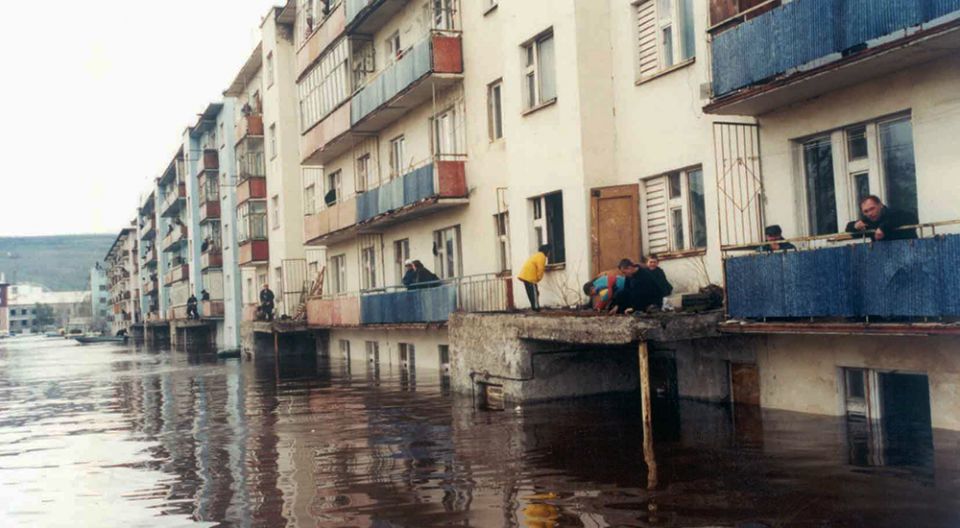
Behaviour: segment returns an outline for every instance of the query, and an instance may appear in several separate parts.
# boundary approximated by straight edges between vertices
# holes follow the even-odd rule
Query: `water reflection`
[[[471,400],[449,395],[449,382],[441,373],[307,355],[247,362],[219,360],[208,354],[111,347],[80,348],[58,341],[19,341],[0,344],[0,493],[9,505],[0,516],[2,526],[117,525],[183,526],[197,522],[225,526],[585,526],[954,526],[960,524],[960,461],[957,434],[937,432],[936,438],[893,406],[882,429],[854,418],[830,419],[678,400],[670,385],[654,387],[654,436],[645,444],[637,397],[598,398],[490,412],[478,411]]]

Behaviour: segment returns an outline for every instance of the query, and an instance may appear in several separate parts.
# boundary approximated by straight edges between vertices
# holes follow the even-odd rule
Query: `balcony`
[[[300,151],[303,156],[302,165],[322,165],[328,163],[345,152],[353,146],[350,133],[351,127],[351,100],[347,101],[336,108],[300,137]]]
[[[451,207],[466,204],[467,192],[464,161],[443,161],[437,160],[371,190],[357,196],[357,211],[356,220],[358,224],[375,222],[379,228],[412,217],[418,217]]]
[[[149,216],[143,221],[143,225],[140,229],[140,240],[151,240],[155,238],[156,232],[156,224],[155,220],[153,216]]]
[[[163,239],[161,247],[163,252],[170,252],[178,250],[180,246],[186,243],[187,239],[187,226],[182,224],[178,227],[174,227]]]
[[[307,304],[307,316],[308,326],[318,328],[356,327],[360,326],[360,298],[356,294],[345,296],[332,296],[308,299]]]
[[[143,290],[145,294],[150,294],[155,293],[158,289],[158,281],[155,279],[151,279],[143,282]]]
[[[222,268],[222,252],[218,249],[213,249],[201,254],[201,269],[206,270],[212,268]]]
[[[162,241],[161,248],[163,252],[170,252],[178,250],[181,246],[187,242],[187,227],[181,224],[179,227],[175,227],[166,235]]]
[[[297,52],[297,77],[300,78],[308,68],[314,64],[328,47],[344,33],[346,28],[346,11],[343,1],[336,8],[321,21],[319,26],[310,34]]]
[[[183,264],[173,268],[167,272],[164,279],[164,283],[166,286],[170,286],[179,282],[189,280],[189,264]]]
[[[369,325],[424,323],[441,323],[449,320],[449,314],[456,311],[469,312],[501,312],[513,310],[512,279],[508,277],[500,277],[494,274],[487,274],[459,278],[421,285],[419,289],[409,289],[401,287],[394,287],[361,295],[360,301],[361,313],[361,324]]]
[[[215,171],[219,170],[219,160],[218,151],[207,147],[198,161],[198,165],[197,169],[198,175],[208,171]]]
[[[210,220],[219,219],[221,213],[219,201],[208,200],[201,203],[199,207],[199,221],[204,222]]]
[[[366,34],[371,35],[381,28],[408,3],[407,0],[345,0],[346,10],[345,16],[347,25],[347,29],[350,34]]]
[[[261,114],[250,114],[242,117],[237,121],[235,129],[236,137],[236,144],[240,143],[249,137],[263,137],[264,133],[263,119]]]
[[[322,242],[329,243],[336,241],[333,235],[340,234],[348,235],[347,229],[356,225],[357,217],[357,197],[350,197],[343,201],[327,207],[319,212],[304,217],[304,226],[305,244],[310,245],[317,245]]]
[[[952,53],[960,43],[960,0],[795,0],[770,9],[774,2],[768,2],[761,6],[768,10],[744,21],[742,16],[714,22],[711,50],[714,100],[706,108],[706,112],[722,114],[759,115],[774,109],[893,72]]]
[[[250,177],[241,180],[237,187],[237,202],[238,206],[250,200],[254,199],[265,200],[267,193],[267,188],[266,179],[262,177]]]
[[[157,262],[157,252],[156,247],[152,247],[147,251],[145,252],[143,258],[145,266],[150,267],[154,267]]]
[[[167,320],[187,320],[187,305],[179,305],[168,308],[167,313]]]
[[[463,60],[460,36],[433,32],[409,50],[397,61],[378,73],[355,93],[350,104],[350,125],[356,133],[371,133],[378,132],[409,112],[413,108],[430,100],[435,93],[461,81],[463,72]]]
[[[848,246],[744,256],[728,258],[725,263],[728,315],[737,319],[792,318],[935,318],[960,316],[960,235],[946,235],[933,238],[856,244]]]
[[[173,217],[178,215],[182,208],[185,202],[187,193],[185,184],[181,182],[176,188],[177,192],[171,192],[166,195],[160,209],[161,216],[166,217]]]
[[[199,312],[202,318],[209,319],[222,319],[224,316],[224,302],[221,300],[213,300],[209,301],[201,301],[199,307]]]
[[[240,242],[239,247],[239,266],[248,266],[262,263],[266,263],[269,259],[269,244],[268,240],[249,240]]]

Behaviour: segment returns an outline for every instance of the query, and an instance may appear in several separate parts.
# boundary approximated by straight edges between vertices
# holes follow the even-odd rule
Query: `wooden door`
[[[637,262],[641,255],[639,215],[639,184],[594,189],[591,193],[592,255],[592,275],[615,268],[621,259],[628,258]]]
[[[756,364],[734,363],[730,363],[731,375],[731,399],[736,404],[741,404],[759,406],[760,402],[759,375],[758,368]]]

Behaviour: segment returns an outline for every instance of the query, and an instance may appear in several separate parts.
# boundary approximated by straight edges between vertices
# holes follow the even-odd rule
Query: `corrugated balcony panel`
[[[365,295],[360,297],[361,315],[361,323],[366,324],[390,324],[444,322],[448,320],[449,314],[456,310],[457,302],[457,290],[455,285],[442,285],[436,287],[388,293]]]
[[[267,194],[267,189],[266,178],[262,177],[250,177],[241,181],[237,186],[237,204],[240,205],[251,199],[265,199]]]
[[[249,136],[263,136],[264,132],[263,119],[261,114],[249,114],[251,115],[242,116],[236,123],[235,131],[236,137],[236,142],[239,143]]]
[[[356,296],[347,296],[328,299],[319,298],[307,300],[307,316],[308,326],[319,328],[348,327],[355,327],[360,325],[360,299]]]
[[[309,244],[324,236],[350,227],[356,224],[358,200],[355,196],[328,207],[314,214],[304,216],[304,234],[305,242]]]
[[[200,207],[200,221],[204,221],[210,219],[216,219],[220,218],[220,201],[204,201]]]
[[[225,309],[224,301],[212,300],[210,301],[200,301],[199,311],[202,318],[223,318]]]
[[[352,109],[354,104],[353,99],[349,99],[327,115],[318,123],[301,135],[300,140],[300,150],[303,162],[308,165],[315,164],[321,164],[324,156],[332,157],[346,150],[349,146],[348,142],[339,140],[350,132]]]
[[[257,262],[266,262],[269,258],[269,244],[268,240],[250,240],[239,243],[239,254],[238,263],[242,266]]]
[[[803,66],[840,59],[844,51],[905,29],[915,27],[960,10],[960,0],[794,0],[713,36],[711,47],[713,83],[715,98],[736,90],[792,71]]]
[[[394,64],[378,74],[375,78],[354,95],[351,108],[351,124],[355,125],[366,116],[397,95],[404,89],[431,71],[431,38],[420,41]]]
[[[729,314],[734,317],[758,318],[769,317],[960,317],[960,234],[928,239],[891,241],[806,251],[738,257],[725,260]]]

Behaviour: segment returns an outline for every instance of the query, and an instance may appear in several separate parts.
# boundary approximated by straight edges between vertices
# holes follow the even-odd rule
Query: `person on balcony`
[[[440,278],[424,266],[421,261],[417,260],[410,261],[413,274],[405,273],[404,280],[404,284],[409,289],[418,289],[435,287],[440,285]],[[406,282],[411,279],[413,282]]]
[[[663,269],[659,267],[659,259],[654,255],[650,255],[643,258],[643,263],[650,272],[654,282],[657,286],[660,292],[660,306],[663,306],[663,299],[671,294],[674,288],[667,278]]]
[[[549,253],[551,248],[549,244],[544,244],[539,247],[537,252],[527,259],[521,268],[516,278],[523,283],[526,293],[532,309],[535,311],[540,311],[539,294],[539,289],[538,285],[544,276]]]
[[[205,238],[202,243],[201,246],[201,251],[202,253],[206,253],[210,246],[210,240],[209,238]]]
[[[187,301],[187,318],[190,320],[198,320],[200,317],[198,311],[198,303],[197,299],[195,295],[191,294]]]
[[[663,291],[658,284],[653,272],[646,266],[640,266],[627,259],[622,259],[618,267],[619,271],[626,279],[625,288],[615,295],[613,302],[620,313],[647,312],[651,307],[658,308],[662,305]]]
[[[600,276],[592,281],[585,283],[583,287],[583,291],[590,299],[591,307],[596,311],[605,311],[611,308],[613,300],[616,294],[624,290],[626,286],[626,277],[618,272],[611,272]]]
[[[915,228],[901,229],[905,226],[917,225],[918,221],[916,215],[910,212],[890,208],[883,204],[879,197],[870,194],[861,201],[860,208],[862,215],[860,219],[847,224],[846,231],[853,234],[856,239],[868,236],[874,241],[912,239],[917,238],[917,233]]]
[[[414,289],[417,282],[417,272],[412,259],[408,259],[404,261],[404,267],[405,271],[402,280],[402,284],[408,289]]]
[[[274,307],[275,295],[266,283],[265,283],[262,288],[259,295],[260,305],[259,311],[262,319],[268,321],[272,321],[274,314]]]
[[[201,292],[201,301],[210,301],[210,295],[208,291],[204,289]]]
[[[782,228],[778,225],[775,224],[765,227],[765,239],[767,243],[762,245],[757,248],[757,252],[770,252],[790,250],[795,250],[796,248],[792,243],[784,241],[782,234]]]

